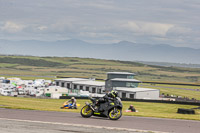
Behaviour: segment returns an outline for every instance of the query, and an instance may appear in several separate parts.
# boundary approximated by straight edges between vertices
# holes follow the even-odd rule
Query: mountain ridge
[[[200,49],[197,49],[185,47],[176,47],[166,44],[150,44],[134,43],[126,41],[121,41],[117,43],[105,44],[99,44],[89,43],[81,40],[75,39],[68,40],[47,41],[33,40],[26,40],[16,41],[4,40],[0,40],[0,54],[8,54],[6,55],[13,54],[21,55],[44,56],[49,56],[72,57],[94,58],[105,59],[109,59],[129,61],[134,61],[138,60],[139,61],[162,62],[183,63],[187,63],[200,64],[200,53]]]

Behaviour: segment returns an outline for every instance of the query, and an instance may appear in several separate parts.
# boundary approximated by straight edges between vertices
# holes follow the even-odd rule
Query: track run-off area
[[[51,132],[57,133],[64,132],[77,132],[81,133],[81,132],[85,133],[96,132],[131,132],[135,133],[150,132],[160,133],[164,132],[183,133],[199,133],[200,129],[200,121],[187,120],[171,119],[154,118],[146,117],[124,116],[117,121],[113,121],[106,118],[96,117],[86,118],[82,118],[79,113],[63,112],[44,111],[30,110],[26,110],[10,109],[0,108],[0,127],[1,131],[8,132],[12,132],[12,130],[15,132],[25,132],[23,131],[30,132],[36,132],[40,129],[44,132]],[[13,129],[13,125],[17,126],[17,123],[25,126],[18,126]],[[37,128],[37,124],[40,127],[40,128]],[[30,128],[24,128],[28,126]],[[30,129],[34,127],[34,129]]]

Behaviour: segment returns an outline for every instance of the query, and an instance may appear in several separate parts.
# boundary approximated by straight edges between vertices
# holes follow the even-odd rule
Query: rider
[[[71,104],[70,107],[71,108],[76,108],[74,109],[78,108],[76,106],[76,101],[75,97],[71,97],[71,99],[67,101],[67,103],[68,107],[70,103]]]
[[[106,94],[103,98],[106,100],[112,100],[118,96],[118,92],[113,90],[112,91]]]
[[[96,105],[99,106],[99,111],[103,111],[103,104],[101,103],[109,102],[109,100],[114,100],[114,97],[115,99],[118,95],[118,92],[113,90],[111,92],[107,93],[105,93],[107,94],[98,100]]]
[[[129,105],[131,106],[127,109],[130,110],[132,112],[136,112],[136,110],[133,105]]]

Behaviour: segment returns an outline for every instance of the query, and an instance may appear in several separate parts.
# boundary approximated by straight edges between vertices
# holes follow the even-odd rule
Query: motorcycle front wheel
[[[81,116],[87,118],[91,117],[93,113],[93,110],[87,105],[85,105],[81,110]]]
[[[112,120],[118,120],[122,115],[122,110],[120,109],[116,109],[114,108],[110,110],[108,114],[109,119]]]

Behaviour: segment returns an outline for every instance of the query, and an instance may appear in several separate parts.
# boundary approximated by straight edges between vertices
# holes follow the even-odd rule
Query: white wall
[[[154,90],[156,91],[149,91],[141,92],[137,92],[135,96],[136,99],[158,99],[159,97],[159,90]]]
[[[137,99],[158,99],[159,97],[159,90],[154,90],[156,91],[145,91],[141,92],[143,91],[139,92],[128,92],[118,91],[120,99],[121,97],[122,99],[122,93],[126,93],[126,98],[130,98],[130,94],[134,94],[134,98]]]
[[[51,86],[47,88],[45,88],[45,93],[67,93],[68,91],[68,89],[66,88],[61,87],[57,86]]]
[[[59,99],[61,95],[62,97],[62,94],[60,93],[52,93],[51,96],[51,98],[55,99]]]

